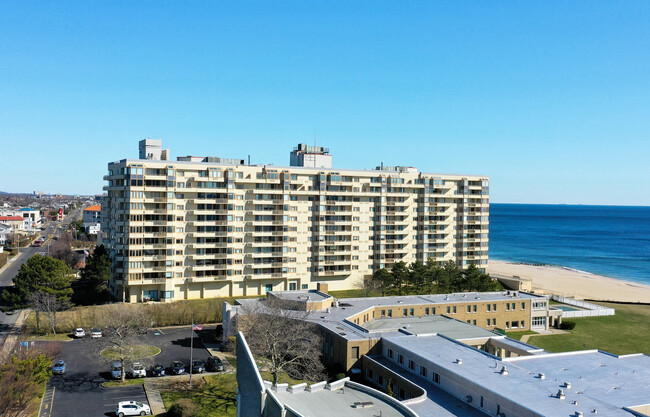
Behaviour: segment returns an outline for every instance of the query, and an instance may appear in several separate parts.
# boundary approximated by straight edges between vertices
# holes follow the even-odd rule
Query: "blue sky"
[[[0,10],[0,191],[100,194],[107,162],[137,156],[137,142],[144,137],[161,138],[174,157],[187,154],[245,158],[251,153],[253,163],[288,164],[289,151],[301,141],[330,147],[336,168],[372,168],[379,164],[415,166],[426,172],[490,175],[492,202],[650,205],[650,2],[471,2],[399,1],[285,2],[111,1],[43,2],[3,1]]]

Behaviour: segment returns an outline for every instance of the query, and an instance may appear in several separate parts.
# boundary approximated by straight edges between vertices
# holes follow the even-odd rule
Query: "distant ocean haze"
[[[650,207],[592,206],[574,205],[490,204],[490,259],[524,263],[556,265],[617,278],[650,284]]]

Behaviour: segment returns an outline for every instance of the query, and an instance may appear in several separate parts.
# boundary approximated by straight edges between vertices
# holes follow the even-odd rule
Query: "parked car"
[[[215,356],[212,356],[207,359],[206,368],[208,371],[213,372],[219,372],[224,371],[224,367],[223,363],[219,357]]]
[[[122,365],[120,361],[113,361],[111,367],[111,377],[114,379],[121,379],[122,375]]]
[[[134,362],[131,369],[130,374],[132,378],[138,378],[142,377],[142,378],[146,377],[146,370],[144,366],[140,363],[138,362]]]
[[[164,366],[160,364],[155,364],[151,369],[151,375],[155,377],[159,377],[167,375],[166,374]]]
[[[194,360],[192,363],[192,372],[195,373],[204,373],[206,370],[206,365],[204,361],[198,360]]]
[[[91,338],[96,339],[96,338],[100,338],[102,337],[102,333],[100,329],[92,328],[90,334]]]
[[[119,417],[140,415],[141,416],[152,414],[149,405],[135,401],[123,401],[118,403],[115,413]]]
[[[84,338],[85,336],[85,332],[83,328],[78,328],[73,331],[73,336],[76,338]]]
[[[179,361],[173,361],[170,367],[171,371],[172,374],[177,375],[185,374],[185,366],[183,362]]]
[[[52,368],[52,373],[58,375],[60,375],[65,374],[66,368],[65,362],[62,360],[57,360],[54,364]]]

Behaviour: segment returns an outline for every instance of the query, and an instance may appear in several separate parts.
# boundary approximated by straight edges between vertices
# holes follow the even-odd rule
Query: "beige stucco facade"
[[[410,262],[432,258],[439,266],[451,260],[463,268],[473,263],[483,270],[488,263],[489,186],[487,177],[427,174],[408,169],[354,170],[322,168],[233,165],[204,162],[150,160],[123,160],[109,164],[105,189],[108,194],[102,206],[102,225],[104,243],[109,249],[113,268],[112,293],[119,298],[133,303],[152,298],[167,301],[183,299],[262,295],[269,291],[315,289],[318,282],[327,283],[330,290],[350,289],[376,269],[390,266],[397,261]]]

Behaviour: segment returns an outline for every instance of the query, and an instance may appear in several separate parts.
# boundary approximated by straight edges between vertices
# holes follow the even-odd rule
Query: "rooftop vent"
[[[581,417],[583,416],[583,412],[579,411],[576,411],[575,414],[576,417]]]
[[[500,374],[504,375],[508,375],[508,370],[506,366],[505,365],[501,368],[500,373]]]
[[[544,378],[546,378],[544,373],[539,373],[538,375],[539,379],[544,380],[546,379]]]
[[[570,382],[566,382],[563,384],[565,388],[570,389],[571,389],[571,384]]]
[[[463,361],[462,363],[462,359],[458,358],[456,361],[456,362],[458,365],[462,365]]]
[[[557,394],[556,395],[557,398],[563,400],[566,398],[564,391],[561,389],[559,389]]]

